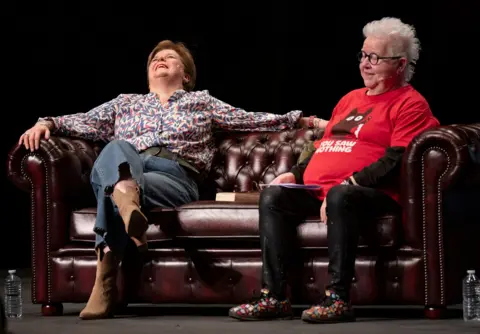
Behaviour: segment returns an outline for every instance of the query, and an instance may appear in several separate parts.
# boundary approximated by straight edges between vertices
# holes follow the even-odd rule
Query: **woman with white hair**
[[[425,130],[440,125],[433,115],[425,98],[409,84],[414,72],[414,66],[419,56],[420,43],[415,34],[415,29],[396,18],[384,18],[368,23],[363,29],[365,39],[359,55],[359,68],[365,87],[351,91],[342,98],[335,107],[323,137],[314,143],[315,148],[303,162],[294,166],[290,172],[278,176],[260,195],[259,220],[260,239],[263,256],[263,288],[259,297],[255,301],[232,308],[229,313],[231,317],[242,320],[253,320],[287,318],[292,318],[291,304],[287,296],[287,272],[292,260],[294,235],[297,226],[308,216],[320,214],[321,221],[327,224],[330,282],[325,288],[325,296],[318,304],[303,312],[302,317],[303,321],[324,323],[355,320],[350,301],[350,287],[354,275],[356,251],[360,230],[368,229],[367,223],[374,221],[375,217],[390,214],[401,215],[398,180],[401,162],[405,149],[413,138]],[[294,183],[320,186],[316,194],[306,190],[275,186],[282,183]]]

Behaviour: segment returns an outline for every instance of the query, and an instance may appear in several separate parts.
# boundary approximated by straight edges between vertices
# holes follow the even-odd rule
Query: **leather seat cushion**
[[[200,238],[207,239],[222,239],[231,238],[236,239],[257,238],[259,234],[258,225],[259,216],[257,204],[242,204],[231,202],[200,201],[191,203],[175,209],[164,209],[158,208],[151,211],[148,215],[150,225],[147,234],[149,242],[170,240],[174,237]],[[371,226],[370,231],[362,231],[359,242],[359,247],[374,246],[390,247],[397,244],[399,224],[399,217],[392,215],[385,215],[366,225]],[[70,241],[94,242],[95,236],[93,230],[96,214],[96,208],[87,208],[72,212],[70,231]],[[327,226],[319,221],[319,217],[309,217],[297,228],[301,247],[327,248]]]

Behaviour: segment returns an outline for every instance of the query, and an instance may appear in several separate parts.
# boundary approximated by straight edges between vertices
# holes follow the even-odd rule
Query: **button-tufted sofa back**
[[[211,171],[211,177],[215,182],[218,191],[232,192],[255,191],[257,183],[268,183],[280,174],[287,172],[297,161],[302,151],[307,144],[320,138],[323,134],[323,130],[315,129],[295,129],[278,132],[267,132],[217,133],[216,139],[218,150]]]

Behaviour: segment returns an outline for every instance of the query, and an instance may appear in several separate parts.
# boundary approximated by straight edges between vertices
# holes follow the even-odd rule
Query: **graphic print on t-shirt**
[[[353,138],[354,135],[358,140],[358,135],[360,131],[364,124],[370,120],[371,116],[367,116],[372,112],[373,108],[368,109],[365,113],[360,113],[356,107],[342,120],[333,126],[331,132],[333,138]],[[353,128],[356,130],[352,133]]]
[[[317,147],[316,153],[327,152],[340,152],[351,153],[353,146],[355,146],[361,129],[372,117],[368,115],[372,112],[373,108],[369,109],[363,113],[360,113],[356,107],[340,121],[333,126],[331,130],[331,140],[325,140],[321,142],[319,147]]]
[[[317,153],[312,155],[303,176],[304,184],[317,184],[322,187],[317,196],[323,202],[331,189],[365,168],[375,163],[384,156],[387,149],[392,146],[407,146],[413,138],[427,129],[438,126],[439,122],[433,115],[426,100],[412,86],[408,85],[379,95],[367,95],[368,88],[357,89],[347,94],[339,101],[334,110],[330,121],[322,138],[313,142]],[[377,185],[377,190],[382,191],[400,203],[400,190],[396,182]],[[392,174],[392,180],[400,176]]]

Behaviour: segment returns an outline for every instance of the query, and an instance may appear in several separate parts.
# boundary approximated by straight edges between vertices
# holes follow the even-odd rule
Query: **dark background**
[[[6,162],[8,152],[25,130],[33,125],[39,116],[54,116],[86,111],[122,93],[147,93],[146,63],[149,52],[160,40],[167,39],[185,42],[195,56],[198,74],[197,89],[208,89],[212,95],[231,104],[248,110],[281,113],[300,108],[305,114],[328,118],[334,105],[343,94],[362,85],[356,55],[363,43],[362,28],[367,22],[386,16],[395,16],[415,26],[423,48],[412,83],[428,100],[434,113],[443,124],[476,122],[480,120],[477,104],[479,71],[477,46],[480,40],[480,21],[477,1],[458,0],[438,2],[416,1],[311,2],[293,1],[286,2],[230,1],[219,6],[205,2],[190,3],[174,1],[141,6],[135,2],[123,5],[119,3],[98,3],[93,6],[55,5],[51,3],[17,4],[8,8],[3,5],[0,14],[0,43],[2,128],[1,155]],[[0,237],[0,268],[30,267],[30,218],[29,195],[18,190],[7,179],[3,162]]]

